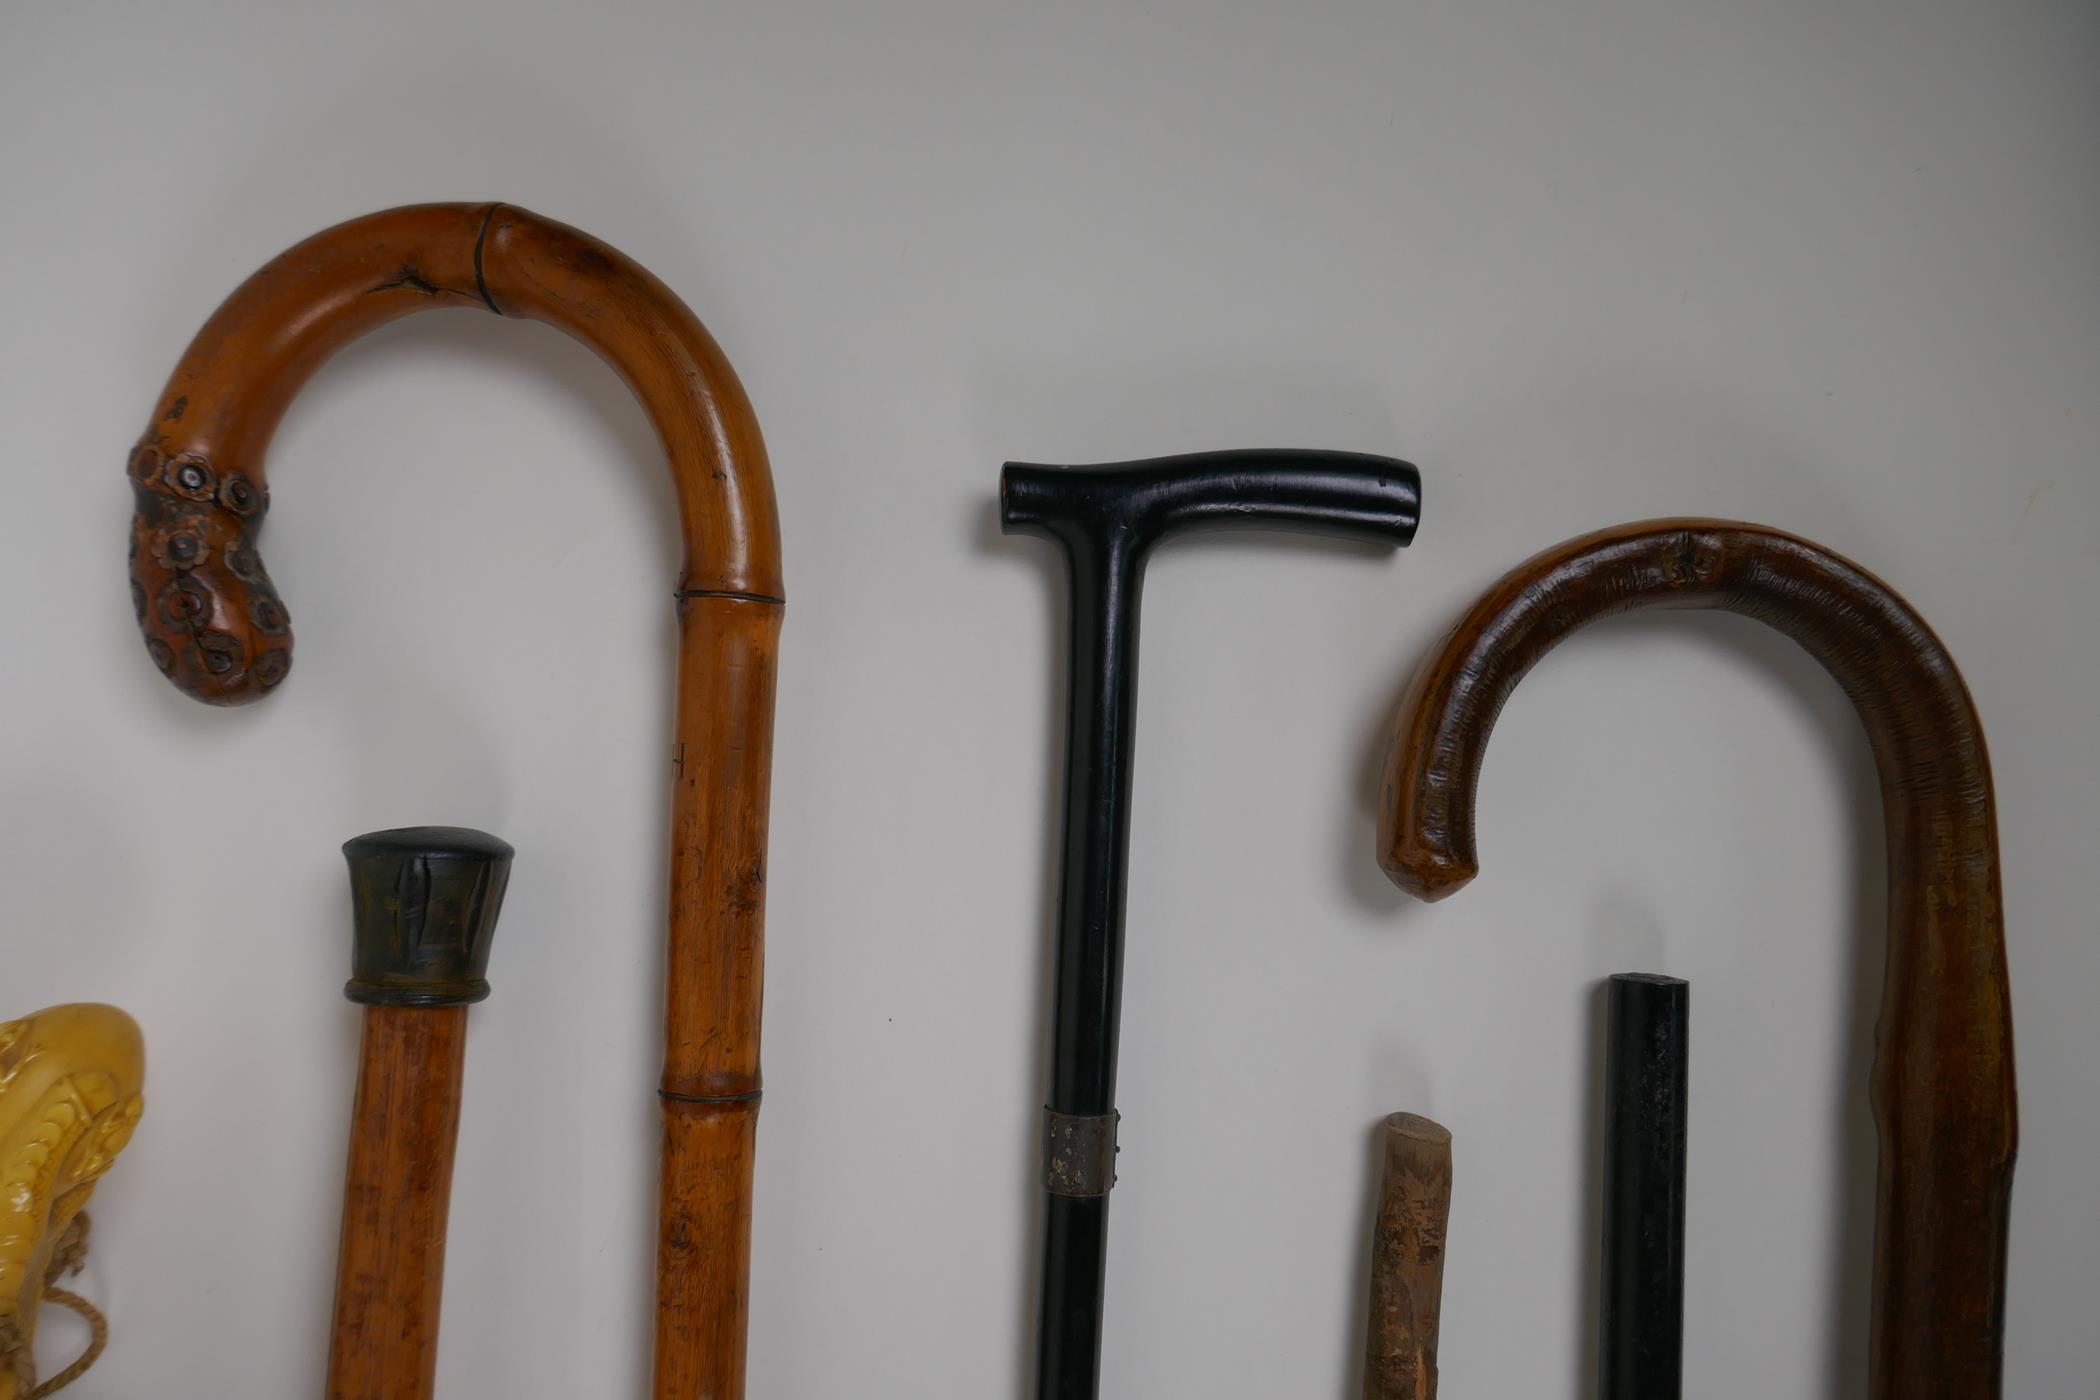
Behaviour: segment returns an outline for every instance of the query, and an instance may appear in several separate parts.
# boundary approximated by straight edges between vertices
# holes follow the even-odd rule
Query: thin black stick
[[[1652,974],[1619,974],[1610,978],[1608,994],[1605,1167],[1599,1398],[1603,1400],[1680,1400],[1682,1376],[1688,1077],[1688,982]]]

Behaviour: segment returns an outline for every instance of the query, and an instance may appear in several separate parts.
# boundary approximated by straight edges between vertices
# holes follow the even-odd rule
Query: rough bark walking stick
[[[1682,1391],[1685,1215],[1688,1135],[1688,983],[1653,974],[1617,974],[1608,983],[1598,1400],[1679,1400]]]
[[[1859,711],[1879,769],[1888,852],[1889,922],[1886,975],[1870,1092],[1880,1137],[1869,1374],[1871,1400],[1991,1400],[1999,1394],[2009,1193],[2017,1138],[2014,1065],[1991,776],[1981,725],[1954,662],[1921,617],[1877,578],[1820,546],[1760,526],[1684,518],[1622,526],[1561,544],[1519,567],[1488,590],[1418,674],[1402,707],[1388,761],[1381,815],[1381,863],[1398,885],[1427,900],[1447,896],[1475,875],[1474,802],[1489,730],[1521,676],[1560,640],[1592,619],[1644,606],[1727,609],[1757,618],[1794,637],[1831,673]]]
[[[262,464],[271,435],[293,395],[333,352],[370,329],[428,308],[459,308],[551,323],[597,351],[633,390],[660,437],[676,487],[685,558],[676,591],[680,630],[670,850],[670,899],[654,1394],[661,1400],[735,1400],[743,1394],[753,1144],[758,1107],[763,905],[776,652],[783,600],[774,492],[756,420],[731,367],[697,318],[665,285],[617,250],[577,230],[502,204],[441,204],[401,208],[338,225],[285,252],[237,289],[199,332],[173,374],[129,463],[138,505],[131,541],[134,600],[153,660],[181,689],[212,704],[251,701],[282,683],[292,658],[287,615],[258,556],[254,537],[270,501]]]
[[[1599,1400],[1675,1400],[1681,1393],[1686,1150],[1688,984],[1674,978],[1622,973],[1610,979],[1607,1039]],[[1365,1400],[1435,1400],[1444,1256],[1452,1176],[1451,1133],[1441,1125],[1413,1114],[1395,1113],[1382,1124],[1382,1174],[1371,1250],[1370,1297],[1363,1393]]]
[[[460,1114],[467,1006],[488,996],[487,961],[514,853],[507,843],[479,831],[425,826],[372,833],[346,842],[354,909],[353,977],[344,994],[364,1007],[359,1067],[352,1118],[327,1383],[329,1400],[429,1400],[434,1388],[449,1197]]]
[[[1008,463],[1001,478],[1002,528],[1041,535],[1060,544],[1069,568],[1069,697],[1053,1039],[1044,1138],[1047,1208],[1038,1334],[1038,1394],[1042,1400],[1089,1400],[1097,1394],[1108,1197],[1114,1178],[1116,1115],[1113,1104],[1133,744],[1139,604],[1144,566],[1150,549],[1169,534],[1194,528],[1259,527],[1328,532],[1402,546],[1412,538],[1419,510],[1419,476],[1411,465],[1388,458],[1321,452],[1215,452],[1081,469]]]
[[[1382,1125],[1382,1165],[1378,1213],[1374,1222],[1363,1400],[1435,1400],[1438,1382],[1437,1355],[1446,1236],[1452,1181],[1452,1138],[1443,1125],[1411,1113],[1394,1113]]]

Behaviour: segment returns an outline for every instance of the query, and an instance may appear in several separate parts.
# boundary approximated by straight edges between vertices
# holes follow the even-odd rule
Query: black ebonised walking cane
[[[1678,1400],[1682,1393],[1684,1263],[1688,1105],[1688,983],[1678,979],[1648,974],[1617,974],[1608,983],[1605,1150],[1599,1400]]]
[[[1050,1076],[1044,1135],[1047,1204],[1038,1334],[1039,1400],[1094,1400],[1098,1386],[1108,1192],[1114,1181],[1116,1115],[1113,1105],[1133,745],[1139,605],[1144,566],[1150,549],[1167,535],[1186,529],[1239,527],[1317,531],[1405,546],[1414,534],[1421,500],[1417,469],[1388,457],[1309,451],[1232,451],[1082,468],[1007,463],[1002,476],[1002,528],[1046,536],[1061,545],[1070,571],[1069,678],[1063,844]]]

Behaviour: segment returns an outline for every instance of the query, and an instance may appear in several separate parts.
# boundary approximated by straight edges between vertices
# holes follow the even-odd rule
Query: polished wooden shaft
[[[2009,1196],[2017,1133],[2014,1063],[1991,770],[1977,710],[1950,655],[1922,618],[1881,580],[1819,545],[1763,527],[1720,520],[1670,519],[1617,527],[1560,544],[1508,573],[1472,607],[1418,673],[1402,706],[1384,775],[1380,861],[1398,885],[1428,900],[1451,894],[1475,875],[1474,803],[1488,735],[1513,687],[1553,646],[1593,619],[1646,606],[1724,609],[1762,620],[1798,641],[1829,671],[1858,710],[1879,769],[1888,857],[1888,945],[1871,1099],[1880,1137],[1869,1392],[1873,1400],[1986,1400],[1999,1394]]]

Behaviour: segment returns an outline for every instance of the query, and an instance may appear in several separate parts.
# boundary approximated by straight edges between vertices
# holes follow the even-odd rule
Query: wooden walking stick
[[[429,1400],[434,1388],[449,1197],[460,1111],[467,1006],[488,996],[487,960],[514,853],[508,844],[479,831],[426,826],[370,833],[346,843],[355,915],[352,977],[344,994],[365,1008],[349,1150],[328,1375],[328,1400]]]
[[[1381,1185],[1372,1245],[1364,1400],[1435,1400],[1438,1380],[1437,1354],[1446,1235],[1452,1180],[1451,1133],[1439,1123],[1413,1114],[1397,1112],[1384,1119]]]
[[[1678,979],[1648,974],[1617,974],[1608,983],[1600,1329],[1598,1400],[1679,1400],[1682,1391],[1685,1217],[1688,1134],[1688,983]]]
[[[1097,1393],[1108,1195],[1113,1183],[1117,1115],[1113,1107],[1131,785],[1139,605],[1144,567],[1151,548],[1169,534],[1192,528],[1263,527],[1344,534],[1397,546],[1412,539],[1420,504],[1416,468],[1393,459],[1340,453],[1261,451],[1213,453],[1085,468],[1006,464],[1000,485],[1003,529],[1040,535],[1059,543],[1068,564],[1070,632],[1063,838],[1050,1073],[1044,1130],[1046,1214],[1038,1337],[1038,1394],[1042,1400],[1091,1400]]]
[[[1676,978],[1621,973],[1610,980],[1607,1039],[1603,1248],[1599,1400],[1675,1400],[1681,1393],[1686,1124],[1688,985]],[[1395,1113],[1382,1123],[1382,1176],[1372,1244],[1364,1400],[1435,1400],[1444,1256],[1452,1177],[1451,1134],[1442,1125],[1414,1114]]]
[[[2015,1078],[1991,776],[1981,725],[1954,662],[1921,617],[1877,578],[1818,545],[1759,526],[1682,518],[1622,526],[1556,546],[1506,575],[1467,613],[1417,676],[1401,709],[1385,775],[1380,862],[1399,886],[1427,900],[1449,895],[1476,874],[1473,809],[1487,738],[1498,712],[1522,676],[1561,639],[1592,619],[1645,606],[1727,609],[1763,620],[1799,641],[1835,678],[1859,711],[1879,769],[1888,851],[1888,962],[1870,1090],[1880,1137],[1869,1390],[1872,1400],[1986,1400],[1999,1394],[2009,1194],[2016,1142]]]
[[[686,559],[676,592],[680,629],[672,816],[655,1379],[657,1400],[735,1400],[743,1394],[753,1144],[758,1107],[763,905],[776,652],[783,600],[774,494],[757,422],[732,369],[701,324],[667,287],[617,250],[579,231],[504,204],[450,204],[401,208],[341,224],[287,251],[240,286],[199,332],[172,376],[129,463],[139,510],[131,533],[133,597],[155,664],[188,694],[218,705],[250,701],[281,684],[292,660],[288,618],[256,550],[256,533],[270,500],[262,463],[271,434],[296,391],[336,349],[375,327],[428,308],[459,308],[551,323],[596,350],[634,391],[662,441],[676,489]]]

